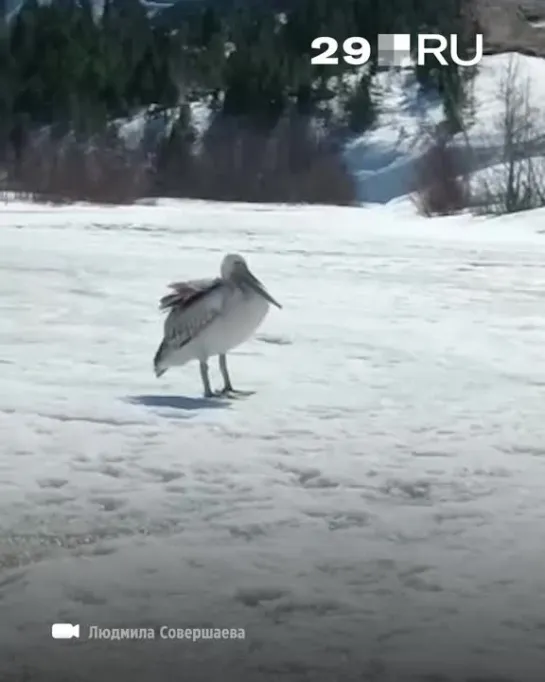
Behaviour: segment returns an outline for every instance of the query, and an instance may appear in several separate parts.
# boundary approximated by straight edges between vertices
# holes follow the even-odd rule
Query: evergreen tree
[[[376,113],[374,103],[371,95],[370,84],[370,79],[367,75],[363,75],[360,79],[354,91],[348,101],[346,108],[348,116],[348,126],[350,130],[356,133],[361,133],[367,129],[374,121]]]

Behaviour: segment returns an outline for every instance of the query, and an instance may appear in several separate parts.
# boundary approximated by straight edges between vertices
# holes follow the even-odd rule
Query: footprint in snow
[[[291,345],[292,343],[290,340],[280,336],[264,335],[260,335],[256,337],[259,341],[273,345]]]

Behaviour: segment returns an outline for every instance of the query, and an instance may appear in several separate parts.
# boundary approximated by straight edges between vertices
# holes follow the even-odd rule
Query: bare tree
[[[27,144],[18,158],[5,171],[2,183],[5,198],[9,196],[11,192],[30,198],[58,203],[69,203],[75,201],[85,201],[116,204],[129,203],[149,193],[150,162],[139,150],[130,151],[113,135],[103,133],[82,142],[77,141],[72,134],[61,140],[55,140],[48,134]]]
[[[472,170],[479,164],[468,130],[476,121],[476,102],[475,91],[477,70],[473,67],[466,67],[460,77],[462,93],[446,81],[443,85],[444,91],[443,95],[445,108],[443,121],[438,124],[432,123],[426,115],[420,122],[419,145],[424,151],[413,165],[412,192],[411,197],[419,213],[427,217],[454,214],[468,208],[472,202],[470,175]]]
[[[414,189],[412,195],[413,202],[421,215],[428,217],[454,214],[466,208],[469,202],[469,182],[467,174],[467,156],[466,151],[463,147],[451,145],[452,137],[449,133],[447,124],[438,124],[431,131],[424,133],[425,151],[415,164]]]
[[[473,191],[476,202],[476,207],[480,212],[502,214],[515,212],[545,206],[545,120],[533,100],[530,79],[521,75],[517,55],[511,55],[499,85],[497,100],[500,105],[499,114],[494,124],[497,154],[490,159],[494,163],[474,181]]]

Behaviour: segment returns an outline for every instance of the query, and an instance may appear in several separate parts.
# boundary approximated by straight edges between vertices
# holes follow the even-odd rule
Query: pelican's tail
[[[166,351],[166,344],[163,339],[154,357],[154,362],[153,360],[154,367],[154,371],[157,378],[161,376],[167,371],[167,367],[163,366],[163,362]]]

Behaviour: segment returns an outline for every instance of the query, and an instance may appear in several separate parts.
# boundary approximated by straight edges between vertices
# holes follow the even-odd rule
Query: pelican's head
[[[240,285],[249,287],[253,291],[278,308],[282,307],[266,290],[262,283],[251,273],[244,258],[237,254],[229,254],[224,257],[221,267],[221,275],[223,279],[228,280]]]

